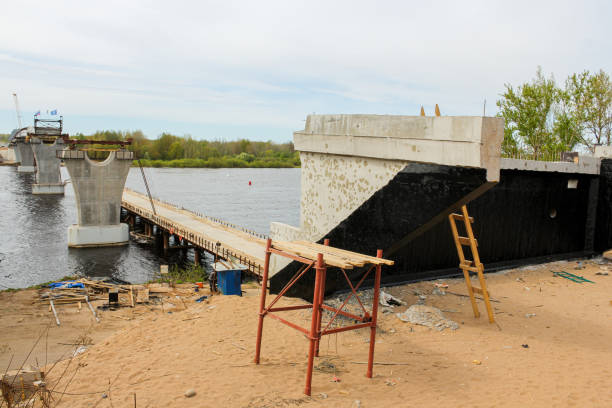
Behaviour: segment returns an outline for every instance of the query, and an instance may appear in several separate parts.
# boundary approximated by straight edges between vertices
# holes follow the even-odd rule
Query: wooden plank
[[[364,259],[357,254],[357,256],[349,255],[336,252],[333,247],[323,245],[319,245],[314,243],[310,243],[302,241],[292,241],[289,243],[299,245],[315,251],[317,253],[321,253],[325,255],[330,256],[337,257],[357,266],[362,266],[370,262],[366,259]]]
[[[338,248],[319,244],[313,242],[305,241],[291,241],[311,248],[312,248],[323,253],[327,253],[341,257],[346,257],[355,258],[367,263],[376,264],[374,265],[382,264],[391,266],[394,265],[394,261],[375,257],[366,255],[359,253]]]
[[[273,241],[272,247],[286,252],[294,253],[302,257],[312,260],[316,260],[318,253],[316,250],[303,246],[286,242]],[[341,268],[346,269],[353,269],[354,265],[345,260],[331,255],[324,256],[324,261],[327,265]],[[364,266],[363,265],[355,265],[356,266]]]
[[[55,308],[53,300],[50,300],[50,305],[52,310],[55,317],[56,322],[57,326],[60,326],[60,321],[58,317],[57,312]]]
[[[315,248],[313,248],[293,242],[284,242],[284,244],[288,244],[293,246],[297,249],[314,253],[316,258],[316,254],[321,253],[323,254],[325,259],[330,259],[334,261],[334,262],[347,263],[350,265],[359,267],[364,266],[367,262],[361,259],[348,258],[344,256],[339,256],[335,254],[327,252],[327,253]],[[324,249],[329,247],[322,246]]]

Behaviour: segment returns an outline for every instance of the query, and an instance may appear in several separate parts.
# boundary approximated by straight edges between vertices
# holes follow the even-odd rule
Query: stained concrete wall
[[[62,154],[67,169],[69,173],[76,197],[78,226],[93,226],[118,225],[120,221],[121,200],[125,183],[133,157],[132,152],[123,151],[111,152],[106,160],[102,162],[91,161],[84,151],[77,151],[63,150]]]
[[[58,139],[52,144],[43,143],[39,138],[31,138],[31,147],[34,153],[37,165],[36,170],[36,184],[58,184],[62,183],[60,169],[61,160],[57,156],[56,152],[63,149],[64,144],[62,139]]]

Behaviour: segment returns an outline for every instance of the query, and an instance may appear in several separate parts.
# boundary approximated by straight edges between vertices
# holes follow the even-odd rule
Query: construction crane
[[[20,110],[18,100],[17,94],[16,93],[12,93],[14,101],[17,116],[18,124],[18,128],[21,129],[22,127],[22,123]]]

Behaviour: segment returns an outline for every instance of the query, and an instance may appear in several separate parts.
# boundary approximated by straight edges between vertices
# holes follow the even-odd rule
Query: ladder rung
[[[484,296],[483,290],[481,288],[477,287],[472,287],[473,292]],[[488,295],[491,296],[491,295],[490,291],[487,291]]]
[[[479,272],[479,268],[475,266],[471,266],[472,262],[470,261],[466,261],[465,263],[461,263],[460,266],[461,269],[464,269],[473,272]]]
[[[464,220],[464,216],[460,214],[454,213],[453,214],[452,212],[451,217],[457,220]],[[474,223],[474,218],[472,217],[468,217],[470,223]]]
[[[467,237],[465,237],[459,236],[458,239],[461,244],[466,246],[470,246],[470,239]],[[475,238],[474,241],[474,242],[476,246],[478,246],[478,242]]]

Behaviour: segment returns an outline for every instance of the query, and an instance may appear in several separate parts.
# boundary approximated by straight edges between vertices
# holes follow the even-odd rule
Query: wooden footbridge
[[[192,246],[195,251],[196,263],[199,263],[199,250],[214,254],[223,259],[234,258],[247,267],[250,272],[260,276],[263,272],[266,241],[267,237],[229,223],[202,215],[159,200],[126,188],[123,194],[121,206],[128,212],[128,221],[133,225],[135,216],[139,217],[144,226],[144,234],[152,237],[155,225],[157,233],[163,234],[164,248],[169,249],[169,237],[173,235],[182,243],[181,247]]]

